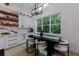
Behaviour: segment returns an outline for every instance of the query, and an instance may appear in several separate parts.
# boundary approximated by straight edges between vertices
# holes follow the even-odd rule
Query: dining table
[[[37,34],[29,34],[28,37],[33,38],[34,38],[34,40],[38,39],[39,40],[46,41],[47,43],[47,56],[53,56],[51,55],[55,53],[55,52],[54,48],[56,43],[57,44],[60,42],[61,38],[60,37],[48,36],[45,35],[41,36]]]

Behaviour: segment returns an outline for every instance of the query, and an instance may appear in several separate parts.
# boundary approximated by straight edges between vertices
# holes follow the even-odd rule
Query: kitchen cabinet
[[[2,38],[4,39],[0,38],[0,49],[4,49],[5,47],[5,43],[4,38]]]
[[[26,42],[25,36],[23,35],[17,35],[15,36],[11,36],[6,39],[6,48],[8,48],[21,44]]]
[[[26,41],[24,35],[19,35],[18,37],[19,41],[18,39],[19,43],[20,44],[27,42]]]
[[[5,41],[6,45],[6,48],[8,48],[18,45],[19,42],[17,41],[19,40],[17,36],[11,36],[7,38],[6,39],[6,43]]]

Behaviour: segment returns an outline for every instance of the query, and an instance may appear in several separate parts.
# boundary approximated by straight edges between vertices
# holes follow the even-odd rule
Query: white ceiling
[[[19,9],[23,9],[23,11],[26,10],[24,11],[28,10],[27,11],[30,15],[33,8],[34,10],[35,6],[35,3],[10,3],[10,5],[8,6],[4,6],[3,10],[4,8],[6,10],[17,11],[18,13]],[[46,3],[37,3],[38,7]]]
[[[32,8],[33,10],[35,6],[35,3],[13,3],[20,8],[28,11],[29,12],[31,12]],[[44,4],[45,3],[37,3],[38,7]]]
[[[23,9],[23,11],[27,13],[28,14],[26,15],[31,15],[32,8],[33,10],[35,7],[35,3],[14,3],[14,6],[15,4],[18,8]],[[44,4],[45,3],[37,3],[38,7]],[[27,12],[26,11],[27,9]]]

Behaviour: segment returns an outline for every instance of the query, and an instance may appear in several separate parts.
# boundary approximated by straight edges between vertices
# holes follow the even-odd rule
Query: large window
[[[61,17],[59,13],[52,15],[40,18],[41,19],[37,19],[37,32],[41,32],[42,29],[44,33],[49,33],[60,34],[61,32]]]

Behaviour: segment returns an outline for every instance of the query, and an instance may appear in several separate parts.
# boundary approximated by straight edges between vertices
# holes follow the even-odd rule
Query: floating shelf
[[[5,15],[10,15],[18,17],[18,14],[16,14],[9,12],[1,10],[0,9],[0,13],[7,14]]]
[[[0,24],[0,25],[5,26],[19,26],[16,24]]]
[[[0,21],[5,20],[6,21],[17,22],[17,24],[15,23],[12,24],[8,23],[4,23],[0,24],[0,25],[5,26],[18,26],[19,25],[18,22],[19,21],[18,18],[18,14],[16,14],[2,10],[0,10],[0,14],[1,13],[6,15],[6,17],[4,17],[0,16]],[[13,18],[7,17],[7,14],[9,16],[14,16],[16,18]]]
[[[14,21],[18,22],[19,21],[15,18],[12,18],[0,17],[0,20],[4,20],[8,21],[6,20],[10,21]]]

